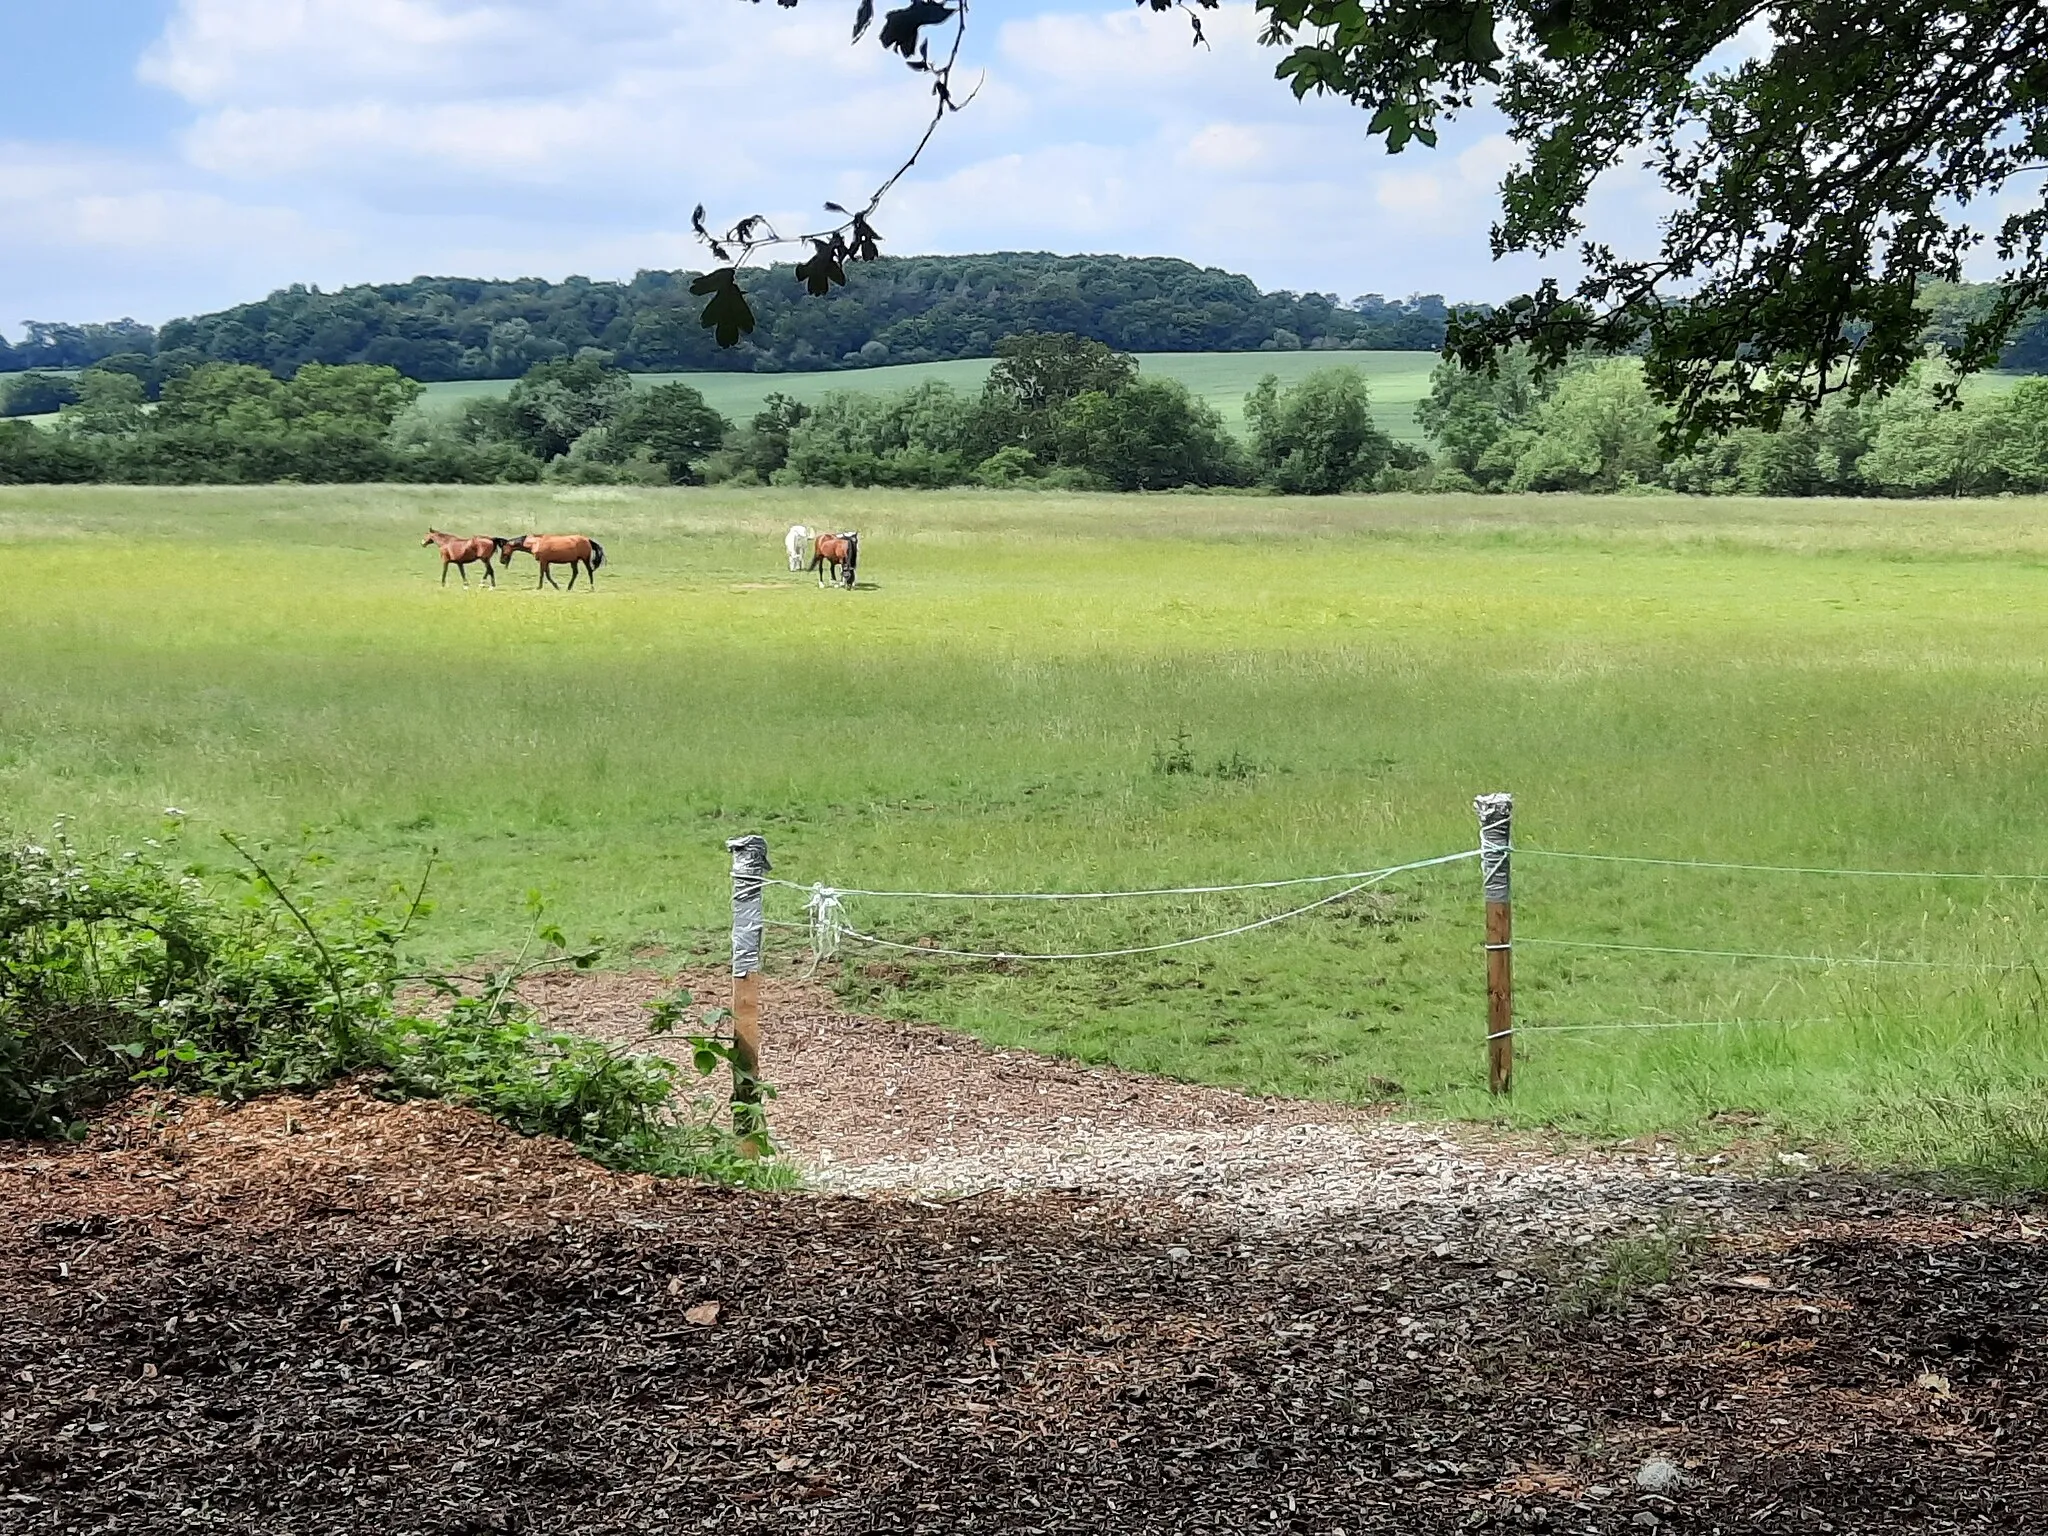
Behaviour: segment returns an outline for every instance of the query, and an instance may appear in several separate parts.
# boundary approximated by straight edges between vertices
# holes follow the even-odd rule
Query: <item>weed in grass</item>
[[[1183,725],[1176,730],[1168,745],[1153,747],[1151,757],[1153,771],[1163,776],[1192,775],[1197,769],[1189,733]]]
[[[1579,1250],[1553,1250],[1543,1266],[1555,1280],[1554,1304],[1566,1318],[1580,1319],[1622,1312],[1645,1295],[1660,1293],[1677,1279],[1684,1265],[1704,1247],[1709,1237],[1703,1227],[1667,1216],[1650,1232],[1614,1237]]]

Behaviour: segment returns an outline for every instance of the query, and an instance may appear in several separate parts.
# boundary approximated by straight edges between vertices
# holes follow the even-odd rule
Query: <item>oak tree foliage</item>
[[[1584,351],[1640,354],[1647,382],[1685,438],[1811,414],[1829,395],[1883,393],[1900,384],[1922,351],[1926,285],[1960,281],[1966,257],[1989,255],[2000,267],[1997,295],[1944,345],[1957,376],[1991,365],[2018,322],[2048,299],[2048,6],[2037,0],[1256,0],[1266,44],[1283,51],[1276,72],[1298,96],[1333,94],[1356,104],[1389,152],[1436,144],[1440,124],[1484,102],[1502,110],[1522,156],[1503,182],[1494,253],[1569,254],[1578,272],[1497,307],[1457,315],[1445,351],[1468,368],[1490,370],[1515,346],[1545,371]],[[1628,162],[1650,170],[1673,209],[1639,250],[1584,239],[1587,201],[1601,175]],[[919,0],[885,14],[880,40],[934,80],[937,124],[954,104],[949,79],[969,7]],[[802,271],[811,292],[829,292],[856,216],[849,215]],[[722,337],[741,329],[736,270],[705,312]],[[934,60],[925,33],[952,26],[951,53]],[[1177,0],[1196,28],[1215,0]],[[873,214],[894,176],[856,218],[871,243]],[[855,41],[873,16],[873,0],[859,0]],[[1176,0],[1135,0],[1155,12],[1175,8]]]

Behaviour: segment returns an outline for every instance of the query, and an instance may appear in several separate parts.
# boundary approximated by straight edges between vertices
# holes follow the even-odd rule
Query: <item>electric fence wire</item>
[[[1013,893],[935,893],[855,890],[818,885],[807,888],[785,880],[770,883],[807,892],[815,956],[833,953],[842,938],[882,948],[924,955],[991,961],[1071,961],[1109,959],[1164,952],[1238,936],[1281,923],[1344,900],[1396,876],[1478,857],[1475,849],[1352,874],[1210,887],[1190,887],[1138,892]],[[1153,944],[1074,952],[981,951],[891,940],[860,930],[846,921],[841,903],[843,897],[925,897],[929,899],[1031,900],[1088,900],[1116,897],[1195,895],[1323,883],[1335,879],[1352,881],[1346,887],[1289,910],[1213,932]]]
[[[2033,970],[2031,963],[1956,962],[1903,958],[1744,951],[1521,936],[1514,941],[1517,946],[1678,955],[1710,958],[1831,965],[1889,966],[1985,973]]]
[[[1511,851],[1517,856],[1567,860],[1745,872],[1794,874],[1839,877],[1944,880],[1981,880],[1999,882],[2048,882],[2048,873],[2021,873],[1891,870],[1779,865],[1577,852],[1515,846]]]
[[[1368,870],[1240,883],[1131,890],[1048,892],[945,892],[826,887],[838,896],[889,899],[996,901],[1079,901],[1217,894],[1359,881],[1477,858],[1480,850],[1472,849],[1381,870]],[[808,893],[817,888],[769,876],[762,883]]]
[[[1511,1029],[1487,1035],[1488,1040],[1526,1034],[1586,1033],[1618,1031],[1712,1028],[1797,1027],[1843,1022],[1839,1018],[1821,1017],[1800,1019],[1663,1020],[1574,1024],[1518,1024]]]

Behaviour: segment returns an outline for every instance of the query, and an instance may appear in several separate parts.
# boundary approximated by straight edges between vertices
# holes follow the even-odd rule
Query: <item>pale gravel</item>
[[[764,982],[763,1071],[779,1092],[770,1113],[778,1143],[820,1191],[944,1200],[1053,1191],[1092,1200],[1160,1205],[1249,1232],[1303,1227],[1452,1254],[1580,1242],[1670,1219],[1725,1226],[1738,1219],[1749,1186],[1667,1153],[1567,1151],[1534,1139],[1403,1120],[1368,1108],[1265,1098],[998,1049],[937,1028],[846,1014],[823,987],[773,977]],[[674,1050],[672,1042],[645,1034],[645,1003],[672,985],[649,973],[541,977],[527,994],[550,1022],[622,1045]],[[723,1001],[729,982],[715,971],[684,978],[702,1002]]]

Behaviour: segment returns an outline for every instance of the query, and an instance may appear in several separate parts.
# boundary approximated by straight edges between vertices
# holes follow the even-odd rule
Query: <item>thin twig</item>
[[[231,833],[223,830],[219,836],[252,867],[312,941],[323,963],[335,1001],[335,1032],[340,1043],[346,1046],[353,1046],[353,1032],[347,1022],[347,1001],[339,970],[317,929],[262,863],[249,853]]]

